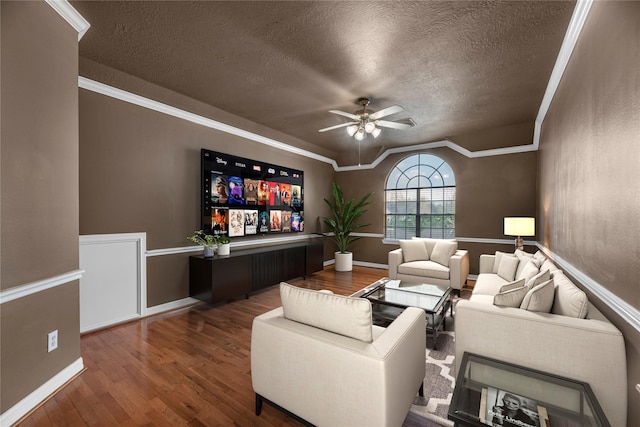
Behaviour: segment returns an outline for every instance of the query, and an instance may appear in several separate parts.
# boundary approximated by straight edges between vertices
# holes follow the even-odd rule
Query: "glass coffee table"
[[[368,299],[372,304],[374,320],[379,324],[385,325],[393,321],[406,307],[417,307],[425,310],[427,323],[427,334],[434,337],[434,350],[436,347],[439,330],[444,330],[446,310],[450,310],[453,317],[452,305],[450,297],[452,288],[445,286],[441,286],[423,283],[395,280],[384,278],[375,282],[355,295]]]
[[[606,427],[610,426],[589,384],[482,356],[465,352],[461,364],[447,417],[454,422],[456,426],[498,426],[502,417],[505,425],[516,425],[537,427],[558,426],[566,427],[601,426]],[[514,406],[527,417],[518,417],[512,424],[508,424],[506,408]]]

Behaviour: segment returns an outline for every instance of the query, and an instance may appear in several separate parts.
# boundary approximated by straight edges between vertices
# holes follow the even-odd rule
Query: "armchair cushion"
[[[450,269],[434,261],[414,261],[410,262],[405,262],[398,267],[398,273],[408,275],[427,277],[448,280],[450,277]]]
[[[438,240],[435,245],[433,251],[430,255],[430,259],[444,266],[448,267],[449,265],[450,258],[456,253],[458,245],[456,241]]]
[[[404,262],[419,261],[425,261],[429,260],[429,254],[426,245],[422,241],[413,239],[411,240],[399,240],[399,244],[402,250]]]
[[[363,298],[353,298],[300,288],[283,282],[280,285],[280,292],[284,317],[291,320],[369,343],[373,341],[372,328],[372,309],[370,301]]]

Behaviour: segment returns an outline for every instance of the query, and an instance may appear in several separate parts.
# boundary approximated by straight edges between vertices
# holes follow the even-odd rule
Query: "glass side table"
[[[482,427],[488,425],[492,426],[545,427],[610,426],[589,384],[465,352],[457,378],[454,392],[447,417],[457,425]]]

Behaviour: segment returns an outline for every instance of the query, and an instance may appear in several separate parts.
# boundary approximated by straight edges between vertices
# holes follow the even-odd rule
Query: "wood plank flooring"
[[[255,416],[250,367],[250,338],[253,318],[280,305],[279,288],[274,286],[243,299],[235,300],[226,304],[213,306],[203,303],[186,308],[146,318],[82,336],[81,351],[86,370],[18,423],[20,427],[45,426],[301,426],[298,422],[267,404],[259,417]],[[328,289],[337,294],[349,295],[386,275],[387,270],[355,266],[353,272],[337,272],[330,266],[304,280],[300,278],[289,282],[298,286],[313,289]],[[437,425],[410,413],[404,423],[405,427]]]

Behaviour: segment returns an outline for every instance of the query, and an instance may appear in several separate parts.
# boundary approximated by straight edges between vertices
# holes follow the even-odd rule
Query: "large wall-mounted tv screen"
[[[248,236],[262,234],[300,232],[304,230],[303,213],[303,171],[208,150],[201,149],[201,166],[202,228],[206,233],[227,235],[231,237]]]

